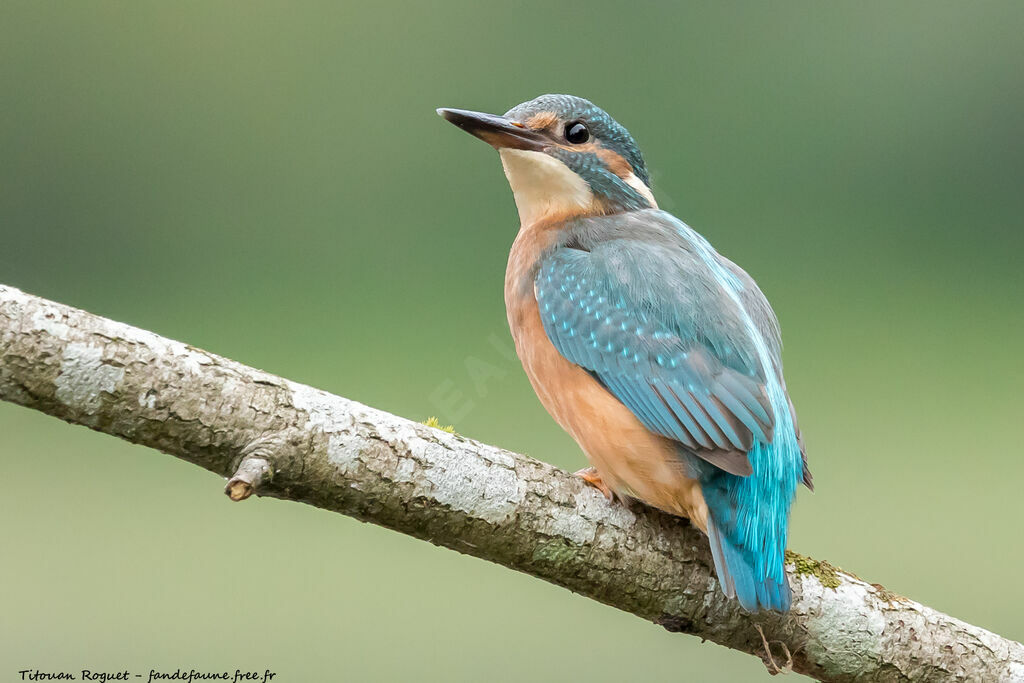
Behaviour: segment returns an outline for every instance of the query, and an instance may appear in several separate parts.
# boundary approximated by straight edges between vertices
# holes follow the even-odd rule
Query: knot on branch
[[[260,457],[251,457],[242,459],[235,473],[229,480],[225,488],[225,492],[231,500],[236,501],[244,500],[252,495],[264,482],[272,479],[273,470],[269,461]]]
[[[239,462],[225,487],[225,492],[232,501],[243,501],[272,480],[275,470],[274,461],[285,453],[290,443],[299,434],[294,428],[263,435],[252,440],[241,450]]]

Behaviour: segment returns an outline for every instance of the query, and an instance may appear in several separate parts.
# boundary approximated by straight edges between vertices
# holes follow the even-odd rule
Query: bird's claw
[[[596,468],[592,467],[588,467],[573,473],[582,479],[587,483],[596,488],[611,502],[620,502],[624,503],[625,499],[610,488],[603,480]]]

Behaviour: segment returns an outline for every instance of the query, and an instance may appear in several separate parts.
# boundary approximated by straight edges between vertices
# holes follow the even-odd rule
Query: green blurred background
[[[787,377],[808,445],[818,493],[801,492],[794,510],[792,546],[1003,635],[1024,640],[1021,458],[1024,210],[1024,4],[977,2],[516,3],[5,2],[0,9],[0,282],[144,328],[414,419],[435,415],[470,436],[575,469],[583,457],[540,407],[516,361],[507,360],[502,288],[505,260],[518,220],[495,153],[436,117],[437,105],[501,111],[544,92],[571,92],[593,99],[631,129],[648,158],[658,199],[756,277],[784,324]],[[0,680],[15,680],[18,668],[271,668],[281,683],[323,680],[757,680],[765,674],[758,660],[675,634],[522,575],[313,508],[266,499],[231,505],[215,476],[180,461],[4,403],[0,407],[2,562],[0,573]]]

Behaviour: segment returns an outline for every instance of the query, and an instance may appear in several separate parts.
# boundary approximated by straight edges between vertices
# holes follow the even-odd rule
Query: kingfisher
[[[593,466],[576,473],[612,500],[636,500],[689,520],[707,534],[721,590],[747,610],[788,611],[792,597],[784,566],[790,510],[799,482],[813,488],[796,416],[783,376],[780,328],[773,310],[753,279],[682,221],[657,207],[643,156],[629,132],[595,104],[575,95],[547,94],[516,106],[502,116],[457,109],[437,109],[440,116],[497,149],[517,207],[521,226],[510,250],[504,288],[507,317],[517,353],[539,400],[557,423],[575,439]]]

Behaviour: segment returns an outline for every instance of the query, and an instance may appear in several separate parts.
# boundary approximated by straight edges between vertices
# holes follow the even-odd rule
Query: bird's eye
[[[582,144],[587,142],[590,138],[590,134],[588,129],[585,124],[579,121],[575,121],[567,124],[564,131],[565,139],[572,144]]]

